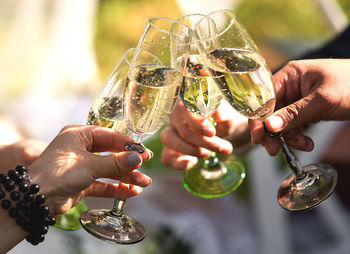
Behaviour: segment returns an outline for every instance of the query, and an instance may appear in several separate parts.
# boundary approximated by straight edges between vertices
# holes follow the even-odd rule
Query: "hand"
[[[350,120],[350,102],[348,98],[350,97],[350,81],[348,71],[350,67],[350,61],[341,59],[322,59],[320,60],[310,60],[294,61],[290,62],[278,72],[274,75],[274,79],[276,88],[277,102],[276,108],[279,109],[271,116],[267,118],[265,122],[268,129],[273,132],[283,132],[288,143],[294,148],[309,151],[313,149],[313,141],[308,137],[302,134],[301,131],[305,124],[312,124],[322,120]],[[249,121],[252,140],[255,144],[263,144],[268,152],[272,155],[277,153],[280,146],[279,142],[268,137],[264,132],[262,122],[256,121]]]
[[[67,211],[86,195],[118,198],[124,200],[129,197],[139,194],[142,189],[134,185],[145,187],[151,183],[151,179],[145,175],[134,169],[139,168],[143,161],[150,159],[151,153],[147,150],[141,154],[134,152],[126,152],[124,148],[126,144],[132,142],[131,138],[115,131],[106,128],[93,126],[67,126],[58,135],[49,145],[42,155],[29,166],[29,172],[33,183],[38,183],[41,188],[41,193],[46,195],[47,204],[53,214],[60,214]],[[102,177],[109,178],[122,181],[118,187],[112,183],[101,182],[95,180]],[[93,154],[95,152],[107,152],[105,151],[114,152],[113,154],[104,156]]]
[[[24,139],[16,142],[12,144],[0,146],[0,155],[1,159],[0,164],[0,172],[7,172],[10,168],[14,168],[15,166],[20,164],[26,166],[30,165],[35,159],[37,159],[47,146],[47,143],[37,140],[28,139]]]
[[[233,109],[230,105],[223,103],[215,113],[213,116],[216,119],[217,125],[215,129],[211,122],[203,117],[194,114],[187,110],[183,103],[179,101],[170,116],[170,120],[168,126],[162,131],[161,138],[163,144],[162,161],[165,165],[178,170],[185,170],[194,166],[197,162],[197,157],[204,158],[211,156],[211,151],[227,155],[231,153],[233,149],[232,144],[225,139],[236,137],[232,134],[237,130],[246,130],[246,128],[241,128],[240,124],[235,123],[231,114]],[[242,125],[247,126],[245,118]]]

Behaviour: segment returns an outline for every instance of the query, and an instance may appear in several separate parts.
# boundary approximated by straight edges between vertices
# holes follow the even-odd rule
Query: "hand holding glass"
[[[275,90],[271,72],[267,66],[264,59],[254,42],[230,10],[224,10],[210,13],[198,23],[194,30],[194,35],[200,51],[208,66],[211,70],[213,75],[217,77],[215,80],[226,98],[235,109],[242,114],[252,119],[259,119],[263,120],[273,113],[276,100]],[[283,153],[287,163],[293,173],[284,180],[278,192],[278,202],[284,208],[291,211],[302,210],[316,206],[328,197],[334,190],[337,180],[337,173],[335,169],[328,165],[324,164],[313,164],[302,167],[299,161],[285,141],[282,135],[278,135],[282,145]]]

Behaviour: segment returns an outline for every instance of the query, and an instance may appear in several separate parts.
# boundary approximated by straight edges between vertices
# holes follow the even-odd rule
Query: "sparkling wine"
[[[203,115],[203,116],[207,117],[211,116],[213,112],[218,108],[223,97],[214,80],[219,77],[212,76],[210,70],[204,65],[201,59],[200,55],[190,55],[188,58],[186,68],[182,85],[180,91],[180,97],[187,109],[194,113]]]
[[[113,129],[118,131],[122,133],[127,133],[127,127],[125,122],[123,119],[122,98],[118,97],[102,97],[104,98],[97,99],[94,103],[90,108],[88,116],[87,124],[90,125],[101,126]]]
[[[158,65],[148,64],[134,67],[131,71],[127,80],[126,89],[124,93],[124,114],[128,125],[135,135],[134,139],[140,138],[144,139],[158,131],[167,120],[168,117],[175,104],[179,90],[180,85],[183,77],[181,73],[169,67],[160,66]],[[141,142],[144,140],[136,140],[135,141]]]
[[[262,56],[254,52],[245,49],[225,48],[217,49],[208,54],[208,65],[213,75],[218,77],[214,79],[217,83],[226,99],[229,101],[232,106],[242,114],[253,119],[263,119],[269,115],[274,111],[275,103],[275,94],[273,80],[270,72]]]

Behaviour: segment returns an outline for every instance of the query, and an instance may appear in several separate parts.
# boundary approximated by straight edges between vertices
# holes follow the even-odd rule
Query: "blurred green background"
[[[266,56],[268,62],[272,68],[279,65],[289,53],[293,54],[296,47],[303,43],[303,48],[308,49],[316,43],[322,42],[332,37],[334,33],[317,4],[315,0],[301,0],[291,1],[269,0],[244,0],[239,2],[234,11],[241,22],[246,28]],[[161,16],[176,19],[182,15],[181,11],[174,0],[101,0],[96,19],[96,29],[95,46],[97,59],[101,77],[105,77],[111,70],[126,49],[135,46],[147,19],[152,16]],[[346,0],[339,0],[338,2],[349,18],[350,15],[350,2]]]

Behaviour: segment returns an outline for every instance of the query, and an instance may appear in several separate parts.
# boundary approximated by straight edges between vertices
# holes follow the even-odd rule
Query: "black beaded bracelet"
[[[45,235],[48,231],[48,227],[55,225],[55,219],[49,211],[49,209],[45,204],[45,196],[38,193],[40,189],[39,184],[32,184],[27,170],[23,165],[19,165],[14,169],[10,169],[7,174],[4,173],[0,174],[0,195],[1,207],[6,210],[8,210],[9,217],[16,219],[16,223],[24,229],[28,234],[26,240],[32,244],[36,245],[45,240]],[[9,199],[6,199],[6,191],[9,192]]]

